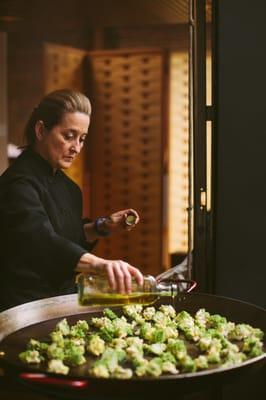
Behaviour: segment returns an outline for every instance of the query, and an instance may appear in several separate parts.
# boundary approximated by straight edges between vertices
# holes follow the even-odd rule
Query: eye
[[[66,132],[68,133],[64,133],[64,135],[63,135],[65,140],[69,141],[73,139],[74,137],[73,133],[71,132]]]
[[[87,135],[84,135],[80,137],[80,143],[84,143]]]

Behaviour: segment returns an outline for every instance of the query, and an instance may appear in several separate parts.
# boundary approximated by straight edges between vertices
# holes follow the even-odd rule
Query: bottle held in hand
[[[130,304],[137,304],[148,305],[153,303],[160,297],[175,297],[179,291],[179,287],[178,283],[170,282],[162,282],[158,283],[154,277],[149,275],[144,276],[143,285],[141,286],[137,284],[133,277],[132,280],[132,289],[130,293],[123,294],[111,289],[109,285],[108,281],[105,277],[98,275],[92,275],[80,274],[77,279],[78,293],[78,301],[80,305],[87,306],[94,306],[98,305],[103,306],[116,306]]]

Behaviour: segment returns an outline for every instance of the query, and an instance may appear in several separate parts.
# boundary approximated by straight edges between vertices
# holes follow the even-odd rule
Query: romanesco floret
[[[192,372],[196,371],[196,366],[194,360],[188,355],[185,356],[185,357],[180,360],[179,361],[180,365],[182,369],[182,372]]]
[[[69,367],[63,364],[63,361],[58,359],[53,359],[48,362],[48,371],[52,373],[67,375],[69,372]]]
[[[61,332],[63,336],[65,336],[69,335],[70,331],[70,328],[66,318],[64,318],[64,319],[57,323],[56,326],[56,330],[60,331]]]
[[[115,368],[115,369],[112,375],[112,377],[120,379],[128,379],[132,378],[133,374],[133,371],[129,368],[124,368],[119,365]]]
[[[202,308],[197,311],[195,315],[195,320],[200,327],[206,328],[207,323],[210,317],[210,313],[206,311],[206,310]]]
[[[162,312],[167,316],[171,318],[175,318],[176,314],[176,312],[174,308],[172,307],[174,306],[168,305],[161,305],[159,308],[160,311]]]
[[[102,354],[104,352],[105,348],[105,343],[103,339],[101,339],[99,335],[95,334],[93,335],[92,335],[88,338],[88,342],[86,348],[87,351],[92,354],[98,356]]]
[[[141,313],[143,308],[142,305],[138,305],[139,304],[135,305],[127,305],[123,307],[124,314],[131,318],[133,319]]]
[[[61,331],[59,329],[58,331],[54,331],[50,333],[50,335],[52,342],[57,344],[60,347],[64,347],[64,340],[65,340],[63,335]]]
[[[229,338],[235,340],[242,340],[252,335],[253,331],[253,329],[250,325],[246,324],[237,324],[233,330],[229,332]]]
[[[32,364],[39,364],[42,360],[42,358],[39,352],[40,351],[34,350],[27,350],[25,351],[20,353],[19,356],[20,360],[25,363]]]
[[[63,360],[65,356],[63,348],[58,346],[57,343],[53,343],[49,345],[47,351],[47,355],[49,359],[58,359]]]
[[[117,318],[118,318],[117,314],[112,310],[109,308],[105,308],[103,311],[103,315],[111,320],[113,320]]]
[[[208,369],[208,361],[206,356],[205,355],[202,355],[198,356],[198,357],[194,359],[194,363],[195,363],[196,370],[201,370]]]
[[[148,307],[144,309],[143,314],[144,319],[148,321],[152,320],[154,316],[156,311],[154,307]]]
[[[78,338],[84,338],[86,335],[89,329],[88,323],[84,320],[79,320],[76,324],[71,327],[70,332],[70,336]]]
[[[144,348],[147,352],[152,353],[156,355],[160,355],[165,351],[167,346],[166,345],[165,343],[154,343],[150,345],[146,344],[145,344]]]

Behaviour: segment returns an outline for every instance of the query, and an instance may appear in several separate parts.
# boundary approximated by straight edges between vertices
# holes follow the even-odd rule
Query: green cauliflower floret
[[[39,364],[43,359],[39,352],[40,351],[34,350],[27,350],[25,351],[20,353],[19,356],[20,360],[25,363],[32,364]]]
[[[142,347],[143,345],[143,339],[142,339],[138,337],[127,337],[125,340],[126,344],[129,346],[133,345],[138,347]]]
[[[101,366],[103,366],[107,369],[108,373],[110,373],[112,374],[118,365],[119,359],[119,355],[117,350],[111,348],[107,348],[104,352],[99,360],[94,363],[94,367],[93,368]]]
[[[41,342],[37,340],[31,338],[27,345],[27,350],[37,350],[42,355],[46,354],[49,344],[45,342]]]
[[[245,338],[243,342],[242,350],[243,352],[248,354],[249,357],[255,357],[260,355],[263,354],[263,344],[259,339],[258,337],[252,336],[251,337]]]
[[[132,360],[136,359],[144,357],[143,356],[143,341],[141,338],[135,337],[128,337],[126,340],[127,346],[126,351],[128,359]]]
[[[247,358],[245,354],[241,352],[235,353],[237,352],[229,352],[227,356],[223,365],[223,367],[229,367],[235,365],[235,364],[239,364],[246,360],[246,358]]]
[[[118,365],[115,369],[112,375],[113,378],[124,379],[128,379],[132,378],[133,374],[133,371],[129,368],[124,368]]]
[[[152,333],[151,338],[151,342],[154,343],[162,343],[166,341],[166,334],[164,329],[158,328],[160,329],[155,328]]]
[[[101,378],[109,378],[110,376],[110,374],[106,365],[100,364],[96,365],[95,365],[89,370],[90,374],[96,377]]]
[[[264,334],[264,333],[261,329],[257,328],[253,328],[253,333],[251,334],[261,340],[263,340]]]
[[[164,329],[165,336],[166,340],[167,340],[171,338],[175,339],[176,338],[177,338],[179,334],[177,329],[175,327],[167,326]]]
[[[210,313],[206,311],[206,310],[202,308],[203,309],[199,309],[195,315],[195,322],[201,327],[206,328],[207,323],[210,317]]]
[[[165,351],[167,346],[166,345],[165,343],[154,343],[150,345],[146,344],[144,345],[144,349],[151,353],[155,354],[156,355],[160,355]]]
[[[155,329],[150,322],[145,322],[140,328],[140,337],[149,342],[152,342],[153,337],[153,333],[155,330]]]
[[[201,337],[198,343],[198,345],[201,351],[205,351],[209,349],[212,343],[212,336],[209,334],[205,334],[205,335]]]
[[[53,343],[49,345],[47,351],[47,355],[49,359],[56,359],[63,360],[65,356],[63,348],[58,346],[57,343]]]
[[[176,314],[176,312],[173,306],[169,305],[161,305],[159,308],[160,311],[164,313],[167,317],[174,318],[175,318]]]
[[[169,317],[161,311],[156,311],[152,319],[157,327],[165,327],[169,321]]]
[[[140,316],[140,312],[141,314],[143,308],[142,305],[138,305],[138,304],[136,305],[127,305],[123,307],[123,311],[125,314],[126,315],[132,319],[134,319],[138,316]]]
[[[112,322],[109,318],[105,317],[93,317],[91,321],[92,325],[97,328],[103,328],[112,329],[113,325],[112,326]]]
[[[134,359],[133,364],[135,368],[135,374],[140,377],[145,376],[147,373],[147,368],[149,363],[147,359],[141,358],[136,360],[135,361]]]
[[[195,363],[196,370],[201,370],[208,369],[208,360],[206,356],[205,355],[202,355],[198,356],[198,357],[194,359],[194,363]]]
[[[59,331],[54,331],[50,333],[50,335],[52,342],[57,344],[58,346],[63,348],[64,346],[64,340],[65,340],[63,335],[61,331],[57,330]]]
[[[229,333],[235,329],[235,324],[231,322],[226,322],[228,323],[220,324],[216,329],[217,333],[223,335],[224,337],[228,337]]]
[[[109,347],[110,346],[116,349],[124,349],[127,345],[127,340],[126,342],[127,337],[126,339],[119,338],[115,338],[109,343]]]
[[[213,339],[212,343],[207,353],[207,359],[209,363],[220,363],[221,361],[220,353],[222,346],[221,347],[221,342],[217,339]]]
[[[162,363],[162,372],[173,374],[178,374],[179,372],[179,371],[176,367],[175,363],[172,363],[168,361]]]
[[[237,324],[233,330],[229,333],[229,338],[234,340],[238,340],[239,341],[244,339],[250,336],[252,336],[253,330],[253,329],[250,325],[246,324]]]
[[[222,338],[224,339],[221,339],[222,349],[220,353],[222,357],[226,357],[229,352],[235,352],[235,353],[239,352],[239,348],[236,344],[232,343],[228,340],[226,338]]]
[[[78,346],[74,345],[70,340],[66,345],[64,351],[64,361],[69,365],[74,366],[78,366],[83,364],[87,361],[86,360],[84,356],[85,351],[85,347],[83,346]]]
[[[215,329],[227,323],[227,319],[224,317],[218,314],[212,314],[208,320],[207,327],[209,328],[213,328]]]
[[[61,332],[63,336],[65,336],[69,335],[70,331],[70,328],[66,318],[64,318],[64,319],[57,323],[56,326],[56,330],[60,331]]]
[[[176,359],[173,354],[167,351],[163,352],[160,356],[160,360],[161,358],[162,362],[169,362],[175,364],[176,364]]]
[[[181,339],[169,339],[167,345],[167,351],[169,351],[177,360],[181,360],[186,357],[187,353],[187,349],[185,344],[183,340]]]
[[[109,328],[101,327],[99,333],[100,337],[107,343],[112,342],[112,341],[115,337],[115,330],[113,326]]]
[[[69,367],[63,364],[63,361],[58,359],[53,359],[48,362],[48,371],[52,373],[67,375],[69,372]]]
[[[70,336],[78,338],[83,338],[86,336],[89,329],[89,327],[87,321],[83,320],[79,320],[76,324],[71,327],[70,332]]]
[[[92,335],[88,338],[88,342],[86,348],[87,351],[92,354],[98,356],[102,354],[104,352],[105,348],[105,344],[104,340],[101,339],[99,335],[95,334],[93,335]]]
[[[196,366],[194,360],[188,355],[185,356],[185,357],[180,360],[179,361],[180,365],[182,369],[182,372],[192,372],[196,371]]]
[[[152,320],[156,312],[155,308],[153,307],[148,307],[144,309],[143,314],[144,319],[149,321]]]
[[[191,327],[187,327],[183,328],[183,331],[187,339],[196,342],[202,337],[205,332],[205,331],[203,332],[201,327],[197,326],[199,325],[195,325]]]
[[[131,326],[127,321],[125,317],[120,317],[122,318],[117,318],[114,320],[113,321],[113,325],[114,333],[115,337],[124,338],[129,335],[131,335],[133,334]]]
[[[157,377],[161,375],[163,371],[162,370],[162,362],[160,358],[159,357],[155,357],[149,361],[148,362],[146,369],[146,374],[148,375]]]
[[[187,312],[185,311],[181,311],[181,312],[177,314],[176,318],[177,326],[182,331],[190,329],[194,327],[194,320],[192,316]]]
[[[109,308],[105,308],[103,311],[103,315],[111,320],[113,320],[117,318],[118,318],[117,314],[112,310]]]

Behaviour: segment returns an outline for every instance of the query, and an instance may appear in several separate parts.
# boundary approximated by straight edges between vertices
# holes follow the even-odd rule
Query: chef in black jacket
[[[143,278],[141,272],[136,268],[121,260],[108,260],[97,257],[90,252],[99,237],[108,235],[118,229],[125,229],[125,216],[130,212],[136,215],[136,224],[140,218],[135,210],[123,210],[115,213],[106,218],[100,218],[92,222],[82,219],[82,198],[80,188],[61,170],[68,168],[81,150],[88,132],[90,121],[91,107],[88,98],[81,93],[69,90],[60,90],[48,94],[33,111],[26,126],[25,133],[27,145],[22,153],[4,173],[0,178],[0,306],[1,310],[26,302],[47,297],[71,293],[75,291],[75,272],[97,272],[106,273],[111,287],[123,293],[130,291],[132,276],[141,284]]]

